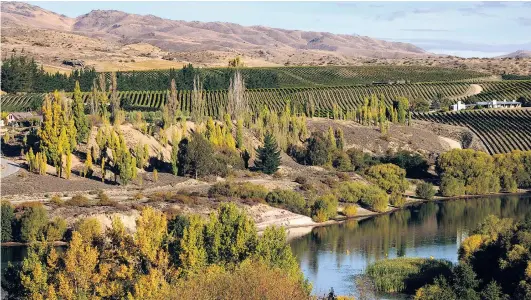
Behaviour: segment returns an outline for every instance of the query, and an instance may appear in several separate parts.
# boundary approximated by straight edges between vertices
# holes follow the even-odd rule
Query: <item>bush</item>
[[[352,171],[352,165],[350,159],[350,157],[344,152],[340,151],[336,151],[333,155],[332,162],[332,166],[338,170],[343,172],[347,172]]]
[[[265,199],[267,203],[273,206],[282,208],[298,214],[308,215],[308,211],[304,197],[298,193],[290,190],[275,189],[274,191],[268,193]]]
[[[50,202],[55,205],[60,206],[64,205],[65,201],[61,199],[62,198],[58,195],[54,195],[51,199]]]
[[[336,216],[337,210],[338,200],[334,194],[328,194],[318,198],[311,207],[311,215],[314,220],[318,222],[322,222],[327,220]]]
[[[73,206],[86,207],[90,206],[90,202],[88,198],[82,195],[75,195],[69,200],[65,201],[65,203],[64,204],[68,206]]]
[[[403,207],[405,203],[405,198],[403,195],[399,194],[391,194],[389,200],[390,198],[390,204],[396,207]]]
[[[93,243],[101,240],[103,234],[103,230],[101,225],[99,221],[93,217],[89,217],[91,218],[86,218],[79,221],[75,226],[75,230],[80,233],[84,241]]]
[[[295,182],[301,184],[299,185],[303,185],[307,183],[308,181],[307,177],[301,176],[297,176],[294,181]]]
[[[348,150],[347,149],[346,154],[349,156],[353,170],[356,171],[362,170],[380,162],[379,161],[378,159],[373,157],[367,153],[365,153],[361,150],[360,150],[352,148]]]
[[[348,217],[352,217],[356,215],[357,211],[357,209],[356,205],[350,204],[348,204],[343,210],[343,214]]]
[[[237,197],[243,199],[265,199],[268,193],[267,189],[262,186],[249,183],[248,182],[235,184],[237,183],[223,182],[225,183],[218,183],[211,186],[208,192],[208,197],[213,198],[222,196],[225,197]]]
[[[436,193],[436,191],[434,187],[431,183],[426,182],[422,182],[418,184],[417,183],[416,192],[416,196],[423,199],[432,200]]]
[[[380,164],[371,167],[365,172],[369,180],[376,184],[385,191],[390,194],[403,194],[409,186],[409,184],[406,179],[406,171],[403,169],[393,164]]]
[[[426,284],[430,284],[439,276],[448,276],[451,272],[451,268],[452,264],[448,261],[444,260],[438,260],[422,258],[397,258],[378,261],[368,266],[366,272],[371,279],[374,280],[376,290],[380,292],[391,293],[411,293]]]
[[[20,237],[23,242],[30,242],[41,241],[45,236],[46,227],[48,222],[48,214],[45,208],[41,206],[34,206],[25,209],[20,222],[21,226]]]
[[[67,225],[66,221],[62,218],[59,217],[55,217],[48,225],[46,231],[46,236],[48,241],[58,241],[62,240],[67,229]]]
[[[390,155],[386,157],[385,161],[396,165],[405,170],[408,177],[423,177],[426,173],[429,167],[427,162],[420,154],[404,150],[402,150],[393,155]]]
[[[4,242],[13,241],[13,233],[12,226],[15,219],[14,211],[14,207],[8,202],[4,201],[2,201],[1,206],[1,241]]]
[[[465,183],[460,180],[456,178],[450,177],[452,176],[443,175],[441,181],[440,191],[442,195],[446,197],[450,197],[464,195],[465,193]]]
[[[368,185],[358,181],[352,182],[346,182],[339,185],[338,189],[336,189],[336,193],[338,196],[338,200],[342,202],[352,203],[356,203],[360,201],[363,196],[366,192]]]
[[[180,299],[231,299],[235,300],[254,299],[258,298],[263,299],[309,299],[309,291],[301,281],[292,277],[287,272],[280,268],[273,268],[262,262],[247,261],[236,267],[233,271],[229,271],[217,265],[211,266],[204,272],[199,272],[190,276],[185,280],[179,281],[175,286],[174,294],[179,296]]]
[[[384,191],[377,187],[371,185],[366,188],[364,196],[360,199],[360,203],[365,206],[369,209],[378,212],[386,212],[389,202],[389,197]]]

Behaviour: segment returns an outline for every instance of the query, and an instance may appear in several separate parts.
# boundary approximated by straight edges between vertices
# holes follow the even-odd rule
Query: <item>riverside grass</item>
[[[405,293],[412,294],[417,289],[427,284],[432,283],[434,279],[440,275],[446,275],[450,274],[452,265],[450,261],[424,258],[396,258],[377,261],[367,267],[366,273],[374,282],[377,291],[388,293]]]

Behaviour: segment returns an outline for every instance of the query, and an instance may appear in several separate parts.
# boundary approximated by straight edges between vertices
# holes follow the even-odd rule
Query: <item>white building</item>
[[[468,108],[478,107],[481,108],[516,108],[521,107],[521,102],[502,100],[504,101],[500,101],[494,100],[492,101],[482,102],[478,102],[474,104],[465,104],[460,101],[459,101],[451,106],[451,110],[454,111],[459,111]]]
[[[466,109],[467,104],[462,103],[462,101],[458,101],[457,103],[452,105],[451,108],[452,106],[452,111],[457,111],[461,110]]]

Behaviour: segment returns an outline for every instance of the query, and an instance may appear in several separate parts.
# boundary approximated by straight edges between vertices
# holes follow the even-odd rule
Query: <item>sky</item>
[[[354,34],[387,40],[412,43],[430,52],[468,57],[491,57],[505,54],[518,50],[531,50],[531,1],[523,2],[339,2],[136,2],[132,1],[116,2],[111,1],[61,2],[38,1],[29,3],[73,18],[96,9],[113,9],[138,14],[149,14],[168,19],[191,21],[218,21],[235,23],[246,26],[259,25],[279,28],[329,32],[341,34]]]

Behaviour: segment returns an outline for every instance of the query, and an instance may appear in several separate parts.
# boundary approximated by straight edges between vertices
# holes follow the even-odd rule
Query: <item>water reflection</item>
[[[368,263],[388,257],[410,256],[442,258],[457,262],[457,250],[461,241],[489,214],[517,219],[522,219],[531,214],[531,196],[508,196],[437,202],[421,204],[394,213],[360,221],[351,220],[345,223],[331,226],[314,228],[311,233],[291,241],[292,250],[297,257],[305,274],[313,283],[315,293],[319,295],[325,294],[332,286],[338,294],[349,295],[356,295],[356,288],[352,277],[363,272]]]

